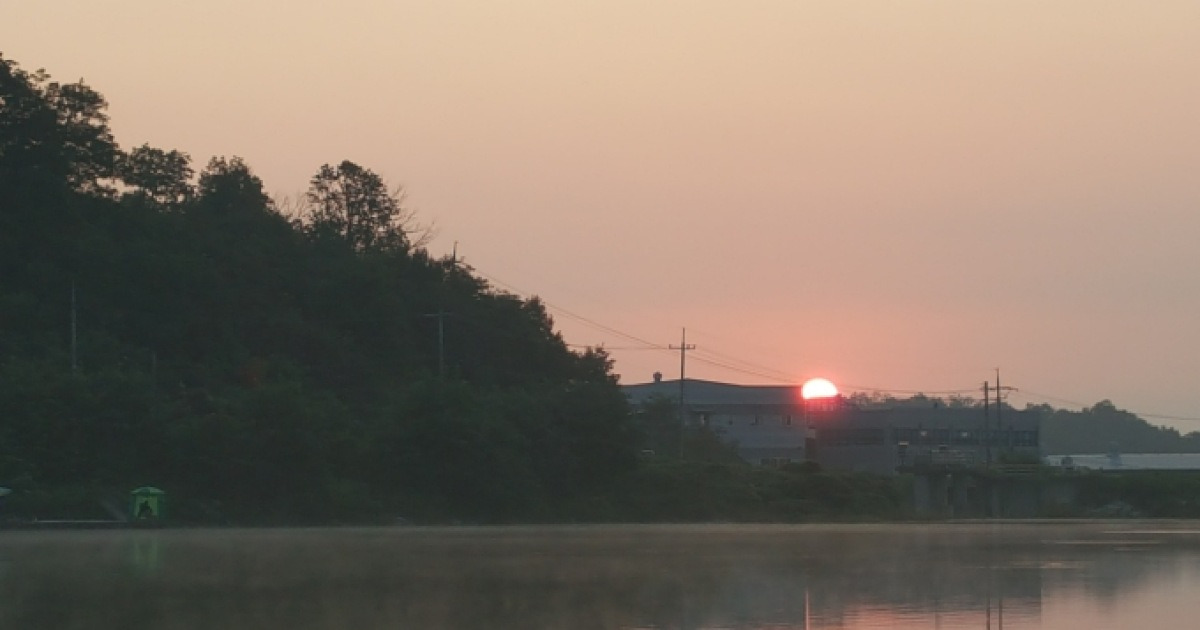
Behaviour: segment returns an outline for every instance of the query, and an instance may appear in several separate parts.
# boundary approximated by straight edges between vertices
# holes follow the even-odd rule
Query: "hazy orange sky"
[[[697,348],[688,364],[689,377],[764,384],[824,375],[842,386],[931,391],[976,388],[999,367],[1017,406],[1052,398],[1090,404],[1105,398],[1136,412],[1200,418],[1200,4],[1194,0],[1124,1],[687,0],[328,1],[0,0],[0,51],[29,70],[44,66],[59,81],[83,78],[108,98],[115,136],[127,148],[144,143],[187,151],[200,167],[213,155],[242,155],[277,196],[298,196],[320,164],[351,159],[406,187],[411,205],[439,227],[432,251],[447,254],[456,241],[463,259],[485,275],[546,299],[569,343],[608,345],[624,382],[647,381],[656,369],[677,378],[678,352],[627,348],[641,344],[574,318],[567,311],[654,344],[677,344],[684,325]],[[1200,420],[1150,419],[1200,431]]]

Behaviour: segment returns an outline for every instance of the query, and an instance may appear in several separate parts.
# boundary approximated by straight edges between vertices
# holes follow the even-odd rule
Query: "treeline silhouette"
[[[710,433],[681,434],[673,405],[662,403],[631,413],[603,350],[571,351],[540,301],[497,290],[459,261],[431,256],[424,246],[429,233],[404,205],[403,194],[366,167],[347,161],[319,166],[305,195],[284,207],[270,197],[248,164],[236,157],[215,157],[197,171],[187,153],[145,145],[124,151],[110,132],[104,97],[83,82],[61,83],[0,56],[0,485],[16,491],[0,502],[0,521],[16,517],[108,517],[125,508],[130,489],[149,484],[166,490],[170,519],[191,523],[484,522],[591,520],[793,520],[900,517],[906,514],[904,491],[890,479],[818,471],[812,465],[753,470]],[[1082,415],[1047,408],[1043,442],[1050,452],[1097,452],[1117,440],[1123,450],[1196,450],[1197,434],[1174,435],[1102,404]],[[1096,427],[1125,426],[1120,435]]]
[[[463,263],[431,256],[423,246],[424,230],[403,205],[403,194],[368,169],[348,161],[319,167],[305,196],[284,210],[264,192],[263,183],[240,158],[216,157],[197,173],[187,153],[145,146],[123,151],[110,132],[104,97],[83,82],[61,83],[0,56],[0,484],[17,490],[9,499],[9,512],[45,516],[91,514],[100,496],[119,504],[131,488],[148,484],[166,488],[174,518],[202,522],[352,522],[396,517],[483,521],[563,518],[585,497],[609,491],[615,480],[636,466],[636,433],[607,356],[601,350],[571,351],[540,302],[495,290]]]
[[[1183,433],[1173,427],[1154,425],[1133,412],[1119,408],[1111,400],[1104,400],[1076,411],[1056,408],[1048,404],[1027,404],[1025,409],[1037,411],[1041,417],[1040,447],[1045,455],[1100,454],[1116,451],[1127,453],[1200,453],[1200,432],[1194,431]],[[981,401],[968,396],[933,397],[920,394],[899,398],[881,393],[871,394],[857,393],[847,397],[850,402],[862,408],[916,407],[931,408],[977,408],[983,421],[983,406]],[[991,413],[996,413],[994,400]],[[1005,402],[1005,409],[1013,408]]]
[[[1200,453],[1200,432],[1182,433],[1173,427],[1153,425],[1133,412],[1118,408],[1111,401],[1105,400],[1078,411],[1056,409],[1046,404],[1035,407],[1042,413],[1042,445],[1044,453],[1053,455],[1065,454],[1108,453],[1114,451],[1126,453]]]

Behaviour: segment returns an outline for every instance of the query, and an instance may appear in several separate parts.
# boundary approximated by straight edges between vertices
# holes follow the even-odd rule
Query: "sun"
[[[808,400],[837,397],[839,393],[837,387],[829,380],[822,378],[813,378],[804,383],[801,389],[801,395],[803,399]]]

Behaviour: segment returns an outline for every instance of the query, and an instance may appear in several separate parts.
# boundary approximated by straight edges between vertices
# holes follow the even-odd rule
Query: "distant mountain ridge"
[[[1041,442],[1043,452],[1048,455],[1088,453],[1107,453],[1114,450],[1124,453],[1200,453],[1200,432],[1195,431],[1184,434],[1173,428],[1153,425],[1131,412],[1117,408],[1111,401],[1104,400],[1089,408],[1078,411],[1054,409],[1046,405],[1038,407],[1043,413]]]
[[[1077,411],[1055,408],[1047,404],[1026,406],[1026,410],[1037,410],[1042,416],[1040,443],[1044,455],[1065,455],[1089,453],[1107,454],[1114,451],[1122,453],[1200,453],[1200,430],[1184,434],[1174,428],[1154,425],[1132,412],[1119,408],[1109,400],[1103,400],[1090,407]],[[954,396],[948,398],[930,397],[920,394],[904,399],[889,396],[857,393],[849,396],[847,400],[861,408],[925,407],[968,408],[982,408],[980,402],[970,397]]]

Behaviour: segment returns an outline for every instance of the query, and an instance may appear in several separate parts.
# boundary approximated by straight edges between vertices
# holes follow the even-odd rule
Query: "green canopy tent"
[[[165,499],[166,494],[163,490],[149,486],[143,486],[132,491],[131,514],[135,520],[159,520],[164,517]]]

